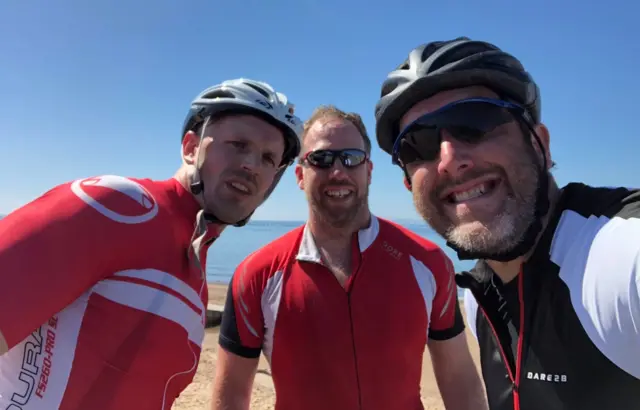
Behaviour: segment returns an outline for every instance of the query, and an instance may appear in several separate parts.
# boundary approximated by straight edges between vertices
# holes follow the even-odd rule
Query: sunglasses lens
[[[457,103],[445,109],[428,114],[418,119],[403,132],[398,152],[398,158],[404,165],[416,161],[431,161],[437,158],[440,149],[441,131],[445,130],[455,139],[469,144],[477,143],[489,136],[494,129],[516,119],[506,108],[487,102],[470,101]]]
[[[329,168],[333,165],[336,158],[339,157],[344,167],[349,168],[355,167],[361,164],[366,160],[367,156],[364,151],[356,149],[346,149],[344,150],[335,151],[329,150],[320,150],[311,152],[307,156],[307,161],[312,165],[319,168]]]
[[[314,166],[321,168],[328,168],[332,166],[335,159],[334,152],[320,150],[312,152],[307,156],[307,160]]]
[[[417,161],[430,161],[435,159],[439,153],[440,145],[439,130],[434,127],[425,127],[417,125],[414,129],[407,131],[403,140],[402,140],[398,155],[400,161],[405,164]]]
[[[348,149],[341,152],[341,158],[344,166],[348,168],[355,167],[363,163],[366,159],[366,154],[364,151],[353,149]]]

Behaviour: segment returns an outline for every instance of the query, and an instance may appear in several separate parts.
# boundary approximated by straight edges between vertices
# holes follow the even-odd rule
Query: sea
[[[209,282],[228,283],[235,269],[248,255],[293,229],[302,225],[305,221],[273,221],[255,220],[242,227],[229,227],[225,229],[220,237],[209,249],[207,260],[207,278]],[[444,240],[431,229],[426,223],[417,221],[393,221],[440,246],[453,262],[457,272],[470,269],[474,265],[474,261],[460,261],[453,250],[447,247]],[[460,289],[457,295],[461,295]]]

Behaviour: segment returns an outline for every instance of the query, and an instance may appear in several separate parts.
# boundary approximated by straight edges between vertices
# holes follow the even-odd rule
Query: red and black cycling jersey
[[[344,287],[323,263],[311,233],[305,225],[295,229],[249,256],[236,270],[229,288],[219,340],[222,348],[241,356],[255,358],[263,352],[270,363],[276,394],[276,410],[325,410],[329,409],[372,410],[418,410],[423,408],[420,396],[420,383],[423,355],[428,339],[445,340],[460,334],[464,328],[458,302],[452,263],[439,247],[400,226],[380,218],[372,217],[370,226],[354,234],[352,244],[353,273]]]
[[[480,344],[482,370],[491,410],[569,410],[634,409],[640,407],[640,191],[621,188],[596,188],[576,183],[564,187],[549,224],[533,254],[513,281],[503,284],[485,263],[480,263],[470,272],[457,275],[457,284],[465,289],[465,309],[470,326]]]

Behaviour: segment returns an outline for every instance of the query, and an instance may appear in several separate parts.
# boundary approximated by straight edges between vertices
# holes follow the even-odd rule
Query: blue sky
[[[543,120],[550,128],[553,159],[559,164],[555,173],[560,184],[575,180],[598,185],[640,185],[637,158],[640,148],[637,122],[640,68],[638,15],[640,5],[620,0],[603,2],[553,1],[524,2],[502,1],[338,1],[332,0],[134,1],[3,1],[0,7],[0,175],[0,214],[10,212],[57,184],[77,178],[108,173],[138,177],[169,178],[179,165],[179,130],[191,100],[202,88],[229,78],[246,77],[267,81],[289,96],[301,117],[306,118],[318,104],[330,104],[361,113],[372,136],[374,132],[374,108],[384,76],[404,59],[411,48],[423,42],[453,38],[461,35],[491,41],[519,57],[538,82],[542,92]],[[370,200],[372,210],[379,215],[399,219],[417,219],[400,172],[374,143],[374,171]],[[255,215],[256,219],[305,219],[307,211],[304,195],[296,187],[293,171],[289,170],[270,200]]]

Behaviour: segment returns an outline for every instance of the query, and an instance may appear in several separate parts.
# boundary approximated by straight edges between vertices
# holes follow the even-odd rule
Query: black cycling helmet
[[[519,60],[490,43],[472,40],[466,37],[460,37],[453,40],[433,42],[421,45],[412,50],[406,60],[388,75],[382,86],[380,99],[375,109],[377,142],[383,150],[391,155],[395,141],[399,134],[399,122],[403,115],[415,104],[438,93],[446,90],[477,85],[485,86],[498,94],[501,98],[515,103],[525,108],[529,118],[519,118],[520,123],[532,132],[541,148],[544,147],[533,126],[541,121],[541,105],[539,88]],[[500,253],[480,253],[458,248],[455,244],[447,242],[448,246],[456,251],[459,259],[487,259],[499,261],[509,261],[525,254],[533,247],[538,236],[542,229],[542,219],[549,210],[548,188],[549,184],[545,157],[544,165],[540,170],[539,184],[537,188],[535,217],[518,244],[513,248]],[[409,185],[408,173],[403,169],[406,177]]]
[[[389,154],[400,131],[398,125],[401,118],[413,105],[442,91],[476,85],[483,85],[497,93],[500,97],[518,104],[525,108],[535,124],[540,122],[541,103],[539,88],[519,60],[490,43],[472,40],[466,37],[460,37],[450,41],[438,41],[420,45],[411,51],[407,59],[388,75],[382,86],[380,98],[375,109],[377,139],[380,147]]]

